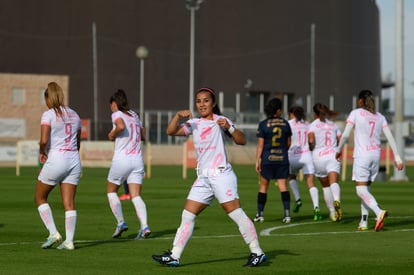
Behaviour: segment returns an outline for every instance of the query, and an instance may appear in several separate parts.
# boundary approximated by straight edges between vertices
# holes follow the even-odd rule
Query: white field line
[[[259,234],[261,236],[272,236],[270,237],[279,236],[301,236],[324,235],[347,234],[376,233],[376,232],[372,230],[362,231],[352,230],[354,231],[344,231],[322,232],[291,233],[271,233],[280,229],[285,229],[293,227],[311,225],[325,223],[334,223],[331,221],[317,221],[315,222],[293,223],[269,228],[260,231]],[[106,240],[76,240],[73,242],[78,244],[85,243],[107,243],[116,242],[135,241],[135,239],[108,239]],[[234,235],[198,236],[192,236],[193,239],[210,239],[217,238],[215,239],[226,238],[233,238],[235,237],[240,238],[239,234]],[[42,242],[35,241],[31,242],[20,242],[0,243],[0,247],[5,246],[24,245],[41,244]],[[166,240],[170,240],[174,238],[172,235],[168,237],[161,237],[151,238],[143,240],[136,240],[139,241],[147,241]],[[386,232],[394,233],[403,232],[414,232],[414,228],[407,229],[387,230]],[[390,217],[387,219],[409,219],[413,217],[411,216],[399,217]]]

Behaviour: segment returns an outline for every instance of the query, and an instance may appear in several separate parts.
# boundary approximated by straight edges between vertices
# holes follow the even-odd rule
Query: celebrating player
[[[368,217],[370,208],[376,215],[376,219],[375,231],[379,231],[383,228],[384,220],[387,216],[388,212],[380,208],[375,198],[370,191],[371,184],[375,179],[378,173],[380,164],[381,141],[380,140],[381,132],[383,131],[389,143],[394,155],[395,165],[398,170],[402,170],[404,165],[398,152],[396,144],[388,126],[386,118],[375,110],[375,101],[371,90],[363,90],[359,93],[358,100],[358,108],[352,111],[348,117],[346,126],[337,150],[336,157],[340,158],[342,149],[350,134],[353,128],[355,128],[354,135],[353,167],[352,180],[355,181],[357,194],[361,200],[361,219],[357,230],[368,230]]]
[[[238,192],[236,176],[228,160],[225,148],[225,137],[231,137],[236,144],[242,145],[246,143],[244,134],[234,126],[230,120],[221,114],[216,102],[215,90],[208,88],[201,88],[196,93],[196,106],[201,118],[192,118],[191,110],[183,110],[176,113],[169,123],[167,129],[167,134],[173,136],[187,136],[192,135],[197,159],[197,177],[188,195],[182,215],[180,225],[176,233],[172,250],[160,255],[152,255],[153,259],[161,264],[171,266],[178,266],[183,250],[191,237],[194,229],[196,217],[216,198],[226,213],[237,225],[239,230],[251,252],[245,267],[256,267],[265,261],[266,257],[259,244],[257,233],[252,222],[247,216],[241,207]],[[188,119],[185,123],[179,124],[179,119]]]
[[[66,240],[56,248],[63,250],[74,250],[73,240],[76,227],[77,213],[74,200],[78,183],[81,173],[81,165],[79,153],[80,144],[81,122],[77,113],[70,108],[64,105],[64,96],[62,88],[56,82],[50,82],[44,93],[45,102],[49,110],[43,113],[41,120],[41,135],[39,145],[40,161],[43,165],[39,175],[35,191],[35,200],[41,219],[49,232],[49,236],[45,242],[40,246],[43,248],[51,248],[55,243],[59,243],[63,240],[56,227],[51,209],[47,201],[49,193],[53,190],[56,185],[60,185],[61,194],[63,205],[65,212],[65,218]]]

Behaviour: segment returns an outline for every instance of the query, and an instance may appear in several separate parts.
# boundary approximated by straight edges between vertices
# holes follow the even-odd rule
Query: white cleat
[[[66,242],[66,241],[62,243],[56,248],[59,250],[74,250],[75,248],[73,242]]]
[[[62,236],[58,233],[60,232],[56,232],[54,235],[50,235],[47,239],[41,246],[41,248],[46,249],[51,247],[56,243],[60,243],[62,240]]]

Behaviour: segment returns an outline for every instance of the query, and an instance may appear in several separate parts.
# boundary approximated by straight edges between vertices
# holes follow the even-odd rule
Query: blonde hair
[[[50,107],[54,110],[57,115],[61,117],[63,116],[61,107],[65,107],[64,104],[64,96],[62,88],[55,82],[51,82],[47,84],[49,85],[48,86],[44,93],[45,99],[48,100]]]

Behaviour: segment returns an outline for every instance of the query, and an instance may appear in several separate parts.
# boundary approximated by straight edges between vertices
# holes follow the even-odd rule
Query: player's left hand
[[[223,118],[221,118],[217,120],[217,123],[218,125],[226,130],[228,130],[230,128],[230,124],[228,123],[227,119]]]

